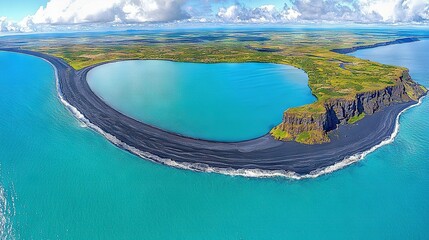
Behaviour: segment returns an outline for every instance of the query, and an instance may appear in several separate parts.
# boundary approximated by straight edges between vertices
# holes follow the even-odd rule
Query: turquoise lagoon
[[[281,122],[284,110],[293,107],[304,105],[315,101],[308,86],[308,79],[306,74],[301,70],[285,65],[261,63],[220,63],[214,64],[192,63],[185,63],[155,60],[136,60],[111,63],[97,67],[88,73],[88,82],[93,91],[111,106],[127,115],[156,127],[190,137],[218,141],[235,141],[246,140],[259,137],[267,133],[275,126]]]
[[[280,178],[262,179],[226,176],[217,174],[195,172],[171,168],[143,160],[117,148],[100,135],[80,125],[58,100],[55,86],[54,71],[48,63],[34,57],[11,53],[0,52],[0,203],[0,239],[259,239],[428,239],[429,196],[429,102],[426,98],[420,106],[409,110],[402,115],[400,131],[394,142],[379,149],[369,155],[363,161],[320,178],[296,181]],[[428,87],[429,40],[415,43],[376,48],[357,52],[356,56],[409,67],[414,79]]]

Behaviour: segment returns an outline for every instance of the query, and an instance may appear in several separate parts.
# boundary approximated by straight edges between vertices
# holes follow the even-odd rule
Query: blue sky
[[[79,28],[79,26],[96,25],[106,25],[111,27],[143,24],[164,23],[200,23],[205,22],[229,24],[264,24],[329,23],[340,24],[344,23],[375,24],[412,24],[429,25],[429,0],[0,0],[0,32],[18,32],[37,31],[41,29],[54,29],[60,26]]]
[[[42,6],[46,5],[47,1],[48,0],[0,0],[0,16],[4,16],[16,21],[18,21],[24,18],[25,16],[34,14],[40,6]]]

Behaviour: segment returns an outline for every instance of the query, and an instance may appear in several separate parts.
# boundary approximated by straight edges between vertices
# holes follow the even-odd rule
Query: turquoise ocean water
[[[429,102],[426,98],[419,107],[411,109],[402,115],[400,132],[394,142],[381,148],[367,156],[363,161],[320,178],[295,181],[280,178],[268,179],[257,179],[187,171],[168,167],[145,161],[115,147],[100,135],[80,125],[77,121],[61,104],[57,97],[52,67],[42,60],[19,54],[0,52],[0,239],[249,239],[429,239],[427,227],[429,216]],[[409,67],[414,79],[427,86],[429,73],[428,62],[429,41],[359,51],[356,56]]]
[[[100,66],[90,71],[88,75],[88,81],[91,89],[113,107],[118,110],[141,121],[165,130],[196,138],[221,141],[236,141],[252,139],[264,135],[281,122],[284,109],[299,106],[313,102],[315,98],[308,87],[308,79],[306,74],[301,70],[286,65],[259,63],[225,63],[217,64],[183,63],[154,60],[148,61],[128,61],[112,63]]]

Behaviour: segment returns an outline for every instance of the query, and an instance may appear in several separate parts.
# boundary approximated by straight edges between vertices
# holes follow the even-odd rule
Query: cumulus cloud
[[[90,29],[94,26],[103,25],[109,27],[117,27],[156,22],[214,22],[237,23],[293,23],[324,22],[381,23],[429,23],[429,0],[288,0],[281,8],[279,5],[267,4],[256,7],[247,7],[244,0],[49,0],[46,6],[42,6],[32,15],[28,16],[19,22],[13,22],[4,17],[0,17],[0,32],[18,32],[39,31],[61,29],[74,29],[85,28]]]
[[[335,0],[294,0],[292,8],[301,14],[299,19],[306,20],[316,20],[314,19],[323,20],[350,20],[354,20],[359,18],[359,14],[357,2],[355,2],[352,0],[345,0],[341,1]]]
[[[292,22],[309,21],[313,22],[318,21],[372,23],[425,22],[429,21],[429,0],[292,0],[290,6],[286,5],[281,9],[277,9],[274,5],[265,5],[254,8],[249,8],[241,4],[237,3],[227,7],[220,8],[217,14],[218,19],[222,21],[229,22]]]
[[[239,4],[235,4],[226,8],[220,8],[218,14],[217,12],[217,17],[224,21],[231,22],[275,22],[290,21],[298,18],[301,14],[295,10],[290,8],[286,8],[279,10],[273,5],[263,5],[259,7],[255,8],[248,8],[243,5]]]
[[[34,14],[26,17],[19,22],[14,22],[10,21],[5,17],[0,18],[0,32],[23,32],[34,31],[38,29],[48,29],[53,26],[58,26],[59,29],[63,29],[67,26],[83,24],[83,25],[98,24],[129,24],[155,22],[168,22],[186,19],[191,16],[184,10],[184,5],[187,0],[50,0],[45,6],[41,6]]]
[[[125,23],[148,22],[159,22],[179,20],[190,17],[183,9],[184,0],[90,0],[50,0],[45,7],[40,7],[36,13],[31,17],[33,22],[37,24],[68,24],[91,23],[97,23],[116,22]]]
[[[381,21],[386,22],[418,22],[425,21],[429,20],[429,0],[376,0],[361,0],[359,6],[360,10],[364,16],[378,16]]]
[[[0,32],[8,32],[14,30],[13,23],[10,21],[8,21],[7,17],[3,16],[4,17],[0,17]]]
[[[34,30],[34,26],[31,20],[27,17],[23,19],[23,20],[17,23],[18,22],[14,22],[7,19],[7,17],[0,17],[0,32],[31,32]]]

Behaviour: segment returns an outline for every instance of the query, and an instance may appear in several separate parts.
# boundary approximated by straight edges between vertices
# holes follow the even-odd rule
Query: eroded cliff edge
[[[337,128],[337,125],[353,123],[364,117],[366,115],[370,115],[386,107],[396,103],[401,103],[413,101],[418,101],[419,98],[426,94],[428,90],[411,79],[408,70],[403,70],[402,75],[395,79],[395,83],[383,89],[367,92],[357,93],[354,98],[339,98],[326,100],[322,105],[323,111],[308,112],[294,111],[291,108],[284,113],[282,122],[270,132],[276,139],[281,140],[290,141],[294,140],[301,143],[312,144],[329,142],[328,132]]]

